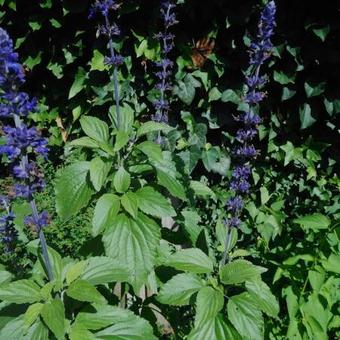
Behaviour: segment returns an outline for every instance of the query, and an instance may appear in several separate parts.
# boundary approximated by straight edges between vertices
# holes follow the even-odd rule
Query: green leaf
[[[204,281],[195,274],[191,273],[181,273],[183,274],[178,274],[173,277],[162,286],[158,295],[157,296],[157,300],[162,303],[177,306],[188,305],[191,296],[198,291],[204,286]]]
[[[242,259],[239,259],[227,264],[221,268],[220,272],[220,276],[221,280],[224,284],[239,284],[249,280],[255,279],[259,278],[260,274],[263,272],[263,268],[254,265],[250,262]]]
[[[80,261],[69,266],[65,275],[66,281],[67,284],[69,285],[74,281],[80,277],[84,271],[87,265],[87,261]]]
[[[325,90],[326,83],[325,82],[317,84],[318,85],[313,86],[306,82],[304,84],[304,88],[307,96],[308,98],[310,97],[317,96],[323,93]]]
[[[340,254],[331,254],[328,258],[327,260],[322,260],[322,264],[326,271],[334,272],[335,273],[340,274],[340,268],[339,264],[340,258]]]
[[[42,298],[40,292],[40,288],[37,284],[30,280],[24,279],[25,280],[20,280],[12,282],[5,284],[0,287],[0,300],[4,301],[18,304],[27,303],[32,303],[40,301]]]
[[[96,303],[100,304],[107,303],[106,299],[104,298],[92,284],[87,281],[83,280],[78,280],[71,283],[71,284],[66,291],[66,294],[76,300],[81,301]]]
[[[96,70],[101,71],[105,70],[104,60],[104,56],[100,51],[96,50],[93,51],[93,56],[90,63],[91,67],[90,71],[94,71]]]
[[[103,256],[98,257],[92,257],[88,259],[87,265],[80,277],[81,279],[85,280],[94,285],[110,283],[111,282],[124,282],[128,281],[129,274],[127,270],[124,265],[119,263],[111,258]]]
[[[241,101],[240,97],[231,89],[226,89],[222,94],[221,101],[224,102],[231,102],[235,104],[239,104]]]
[[[121,166],[115,174],[113,182],[115,188],[119,193],[123,193],[127,191],[131,183],[131,177],[129,173],[125,170],[123,166]]]
[[[224,296],[222,292],[215,289],[212,287],[208,286],[200,289],[197,295],[196,305],[195,327],[197,328],[203,325],[211,319],[215,318],[218,314],[218,312],[222,310],[224,303]]]
[[[226,176],[227,172],[230,167],[230,158],[224,155],[221,151],[219,147],[213,147],[208,150],[204,150],[202,153],[202,160],[205,167],[209,172],[212,171],[221,175],[222,176]]]
[[[109,172],[111,168],[111,166],[109,163],[105,163],[101,158],[97,157],[93,159],[92,159],[90,163],[90,178],[93,185],[96,191],[100,191],[107,178]]]
[[[0,328],[0,339],[3,340],[12,340],[17,339],[24,340],[24,332],[25,328],[24,321],[24,317],[25,316],[21,315],[19,317],[15,318],[8,322],[4,326]]]
[[[58,172],[55,188],[56,196],[56,209],[58,214],[62,220],[66,220],[78,212],[82,208],[87,205],[93,193],[93,191],[89,184],[87,179],[91,162],[80,161],[70,165],[59,171]]]
[[[317,29],[313,29],[314,34],[318,37],[324,42],[330,31],[330,28],[328,24],[327,26],[325,26],[321,28]]]
[[[300,109],[299,111],[301,126],[301,130],[309,127],[315,123],[316,121],[317,120],[313,118],[311,114],[311,108],[309,104],[305,103]]]
[[[197,181],[190,181],[190,188],[194,191],[197,196],[207,197],[207,196],[212,198],[214,201],[216,198],[216,196],[214,192],[206,185],[201,182]]]
[[[25,325],[26,327],[30,327],[37,319],[39,316],[43,307],[43,304],[41,303],[36,303],[29,306],[24,315],[24,319]]]
[[[118,215],[110,229],[106,231],[103,237],[104,244],[107,255],[117,260],[119,264],[128,270],[130,274],[129,282],[133,287],[135,292],[138,292],[140,288],[146,281],[149,274],[153,269],[155,262],[156,252],[160,239],[160,228],[155,222],[143,214],[139,213],[136,220],[130,218],[123,214]]]
[[[279,305],[275,297],[271,292],[269,287],[261,280],[246,281],[246,288],[249,294],[257,306],[264,312],[269,316],[273,317],[277,317],[279,312]]]
[[[152,215],[160,218],[169,216],[171,217],[176,216],[176,213],[168,200],[161,194],[151,187],[147,186],[140,189],[135,193],[138,198],[138,202],[139,209],[141,209],[144,213]]]
[[[192,75],[188,74],[187,74],[182,82],[182,80],[178,81],[177,85],[174,86],[173,90],[173,94],[178,96],[180,100],[184,102],[186,105],[190,105],[193,101],[195,96],[196,91],[195,89],[196,87],[200,87],[201,85]]]
[[[147,121],[149,122],[144,123],[138,128],[137,133],[137,137],[140,137],[151,132],[164,131],[162,132],[167,133],[172,130],[173,130],[173,128],[166,124],[152,121]]]
[[[116,139],[115,143],[114,148],[113,150],[116,152],[120,150],[128,143],[129,139],[129,134],[124,131],[118,131],[116,135]]]
[[[54,299],[54,300],[45,304],[42,309],[41,314],[43,320],[48,327],[58,339],[64,340],[65,328],[65,312],[63,302],[59,299]]]
[[[195,245],[199,235],[202,230],[202,227],[198,225],[201,220],[199,214],[195,211],[188,210],[184,210],[180,213],[183,215],[184,219],[184,225],[185,229],[189,235],[191,241],[193,245]]]
[[[91,148],[99,148],[99,143],[92,139],[93,138],[87,137],[83,137],[76,139],[70,142],[69,145],[73,146],[77,146]]]
[[[49,331],[47,327],[45,326],[43,322],[38,319],[30,328],[25,335],[26,339],[35,340],[49,340]]]
[[[307,229],[311,229],[316,231],[322,229],[327,229],[330,225],[330,219],[326,216],[322,214],[318,213],[314,213],[316,214],[308,215],[304,216],[293,220],[294,223],[299,224],[302,228]]]
[[[176,178],[160,169],[157,168],[156,171],[157,171],[157,175],[158,183],[162,186],[166,188],[172,195],[182,200],[186,200],[186,195],[185,190],[183,186]]]
[[[289,99],[293,97],[296,93],[296,91],[288,88],[289,87],[283,87],[282,92],[281,100],[284,101]]]
[[[162,151],[160,145],[154,142],[150,141],[146,141],[137,145],[136,148],[143,152],[151,161],[153,161],[159,162],[163,160]]]
[[[93,236],[97,236],[110,226],[112,222],[116,217],[120,209],[120,201],[119,197],[113,194],[103,194],[99,199],[96,204],[94,211],[92,223],[93,229],[92,227],[92,232]]]
[[[228,317],[236,329],[242,337],[242,339],[263,340],[264,324],[262,315],[256,304],[248,293],[244,293],[237,295],[230,298],[227,305]]]
[[[128,339],[153,340],[157,339],[153,335],[153,330],[149,323],[144,319],[136,315],[131,311],[113,306],[105,306],[95,306],[96,312],[87,313],[81,312],[78,314],[75,322],[78,327],[82,327],[83,329],[100,330],[100,331],[96,333],[96,339]]]
[[[175,268],[175,269],[192,272],[193,273],[211,273],[213,270],[213,262],[204,252],[197,248],[190,248],[186,249],[183,249],[169,256],[165,265],[170,266]]]
[[[13,275],[9,272],[5,270],[4,269],[4,265],[3,267],[0,263],[0,285],[10,282],[13,277]]]
[[[188,340],[230,340],[244,340],[247,338],[242,338],[230,323],[229,321],[225,320],[220,313],[217,317],[210,319],[199,327],[193,329],[188,336]],[[253,339],[252,337],[248,339]]]
[[[281,84],[282,85],[286,85],[290,83],[294,83],[295,76],[293,75],[289,75],[283,72],[274,71],[273,77],[275,81]]]
[[[209,92],[208,96],[209,98],[209,102],[216,101],[220,99],[221,99],[222,95],[222,94],[218,89],[217,87],[213,87]]]
[[[107,123],[101,120],[96,117],[88,116],[82,116],[80,119],[80,123],[83,130],[87,136],[93,139],[98,142],[105,143],[108,141],[109,137],[109,129]]]
[[[133,218],[137,218],[139,203],[138,197],[135,193],[131,192],[126,192],[121,198],[121,203],[123,207]]]
[[[84,83],[86,78],[86,71],[81,67],[79,67],[75,76],[74,82],[73,83],[70,89],[68,99],[70,99],[77,95],[84,87]]]

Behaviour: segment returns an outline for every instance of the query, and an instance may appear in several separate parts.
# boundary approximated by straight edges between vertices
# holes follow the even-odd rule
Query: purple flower
[[[36,217],[35,217],[32,215],[26,216],[24,220],[25,225],[32,226],[36,226],[38,229],[39,230],[49,225],[50,221],[50,217],[47,211],[43,211]]]
[[[241,222],[241,220],[237,217],[232,217],[225,220],[227,221],[224,222],[227,227],[232,228],[238,228],[240,226]]]
[[[251,173],[251,169],[249,166],[245,165],[241,166],[236,166],[233,171],[232,173],[232,177],[236,179],[243,180],[247,180],[249,177]]]
[[[237,140],[243,143],[252,140],[258,133],[257,129],[251,128],[247,128],[245,129],[239,129],[237,132],[237,137],[236,135]]]
[[[236,196],[229,199],[226,204],[228,211],[229,211],[234,214],[237,214],[243,209],[244,203],[241,196]]]
[[[256,104],[263,100],[264,96],[265,98],[265,94],[264,92],[256,91],[252,91],[248,93],[247,93],[245,97],[245,102],[251,104],[251,105]]]
[[[246,126],[254,125],[257,125],[261,123],[261,117],[260,119],[259,115],[255,114],[254,113],[250,111],[251,112],[246,112],[237,117],[235,117],[235,120],[237,121],[244,122],[242,123]]]
[[[119,66],[123,64],[125,59],[123,56],[119,55],[114,55],[110,57],[105,57],[104,62],[105,65],[108,65]]]
[[[96,13],[100,13],[104,16],[108,16],[110,10],[117,10],[120,6],[121,5],[114,0],[96,0],[92,7],[91,7],[89,15],[89,18],[92,18]]]
[[[236,148],[234,151],[234,155],[241,158],[246,159],[251,158],[255,158],[257,154],[257,152],[254,146],[252,145],[244,145],[246,146],[241,146]]]
[[[12,212],[8,212],[8,213],[2,216],[0,216],[0,236],[2,240],[4,247],[4,249],[6,253],[11,251],[13,247],[14,242],[16,239],[18,234],[15,228],[14,227],[14,220],[15,216]]]
[[[238,193],[244,194],[248,193],[250,188],[250,184],[248,181],[244,180],[232,180],[230,184],[230,188],[234,191]]]

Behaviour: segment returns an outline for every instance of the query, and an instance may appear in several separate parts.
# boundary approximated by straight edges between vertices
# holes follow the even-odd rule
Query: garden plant
[[[336,1],[325,4],[286,0],[195,1],[191,0],[0,0],[0,340],[188,339],[193,340],[340,339],[340,181],[338,177],[340,92],[340,4]]]

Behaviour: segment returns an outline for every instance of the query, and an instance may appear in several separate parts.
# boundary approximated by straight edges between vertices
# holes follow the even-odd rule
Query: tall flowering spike
[[[34,126],[30,127],[23,121],[29,113],[36,110],[37,101],[30,98],[28,94],[20,91],[20,87],[25,81],[23,68],[18,59],[18,54],[14,52],[13,43],[6,31],[0,28],[0,118],[7,122],[3,125],[1,133],[6,143],[0,146],[0,154],[5,155],[10,163],[13,176],[16,181],[14,188],[7,199],[2,196],[0,206],[5,213],[0,218],[0,231],[5,248],[9,250],[9,245],[13,243],[16,233],[14,226],[14,215],[10,209],[10,200],[16,196],[24,198],[29,202],[32,212],[30,216],[26,218],[39,236],[41,243],[45,265],[48,272],[49,280],[53,279],[52,271],[48,255],[46,242],[42,228],[46,226],[48,221],[47,212],[38,213],[34,199],[34,193],[43,189],[45,185],[42,173],[37,164],[29,159],[41,156],[46,159],[48,151],[47,145],[47,141]],[[11,121],[14,126],[8,125]]]
[[[265,93],[261,91],[266,82],[266,77],[260,75],[260,69],[264,62],[268,59],[271,54],[273,47],[271,39],[275,25],[275,17],[276,7],[274,1],[270,1],[262,11],[258,27],[258,33],[255,40],[251,43],[250,56],[250,70],[245,80],[247,87],[247,91],[244,97],[244,102],[248,105],[248,110],[235,117],[235,120],[242,125],[237,132],[236,139],[239,145],[234,148],[233,155],[238,163],[234,169],[231,177],[230,188],[235,194],[226,202],[226,207],[230,215],[225,224],[230,228],[240,226],[240,217],[244,205],[242,197],[248,193],[250,189],[249,179],[251,172],[250,161],[257,156],[258,153],[251,141],[258,135],[257,125],[262,121],[258,114],[255,113],[255,107],[265,98]]]
[[[167,98],[167,92],[172,89],[171,79],[173,63],[168,57],[168,55],[172,50],[174,46],[174,35],[169,32],[169,30],[173,25],[177,24],[176,16],[173,11],[176,7],[175,4],[170,1],[162,1],[160,12],[164,27],[164,31],[158,33],[155,37],[160,41],[161,47],[161,60],[156,63],[158,70],[155,74],[158,79],[158,81],[155,87],[160,92],[159,98],[153,103],[157,113],[151,117],[155,122],[168,122],[168,113],[170,109],[169,102]]]
[[[114,0],[96,0],[90,9],[89,18],[93,18],[95,14],[99,14],[103,16],[104,20],[104,24],[99,26],[98,31],[101,35],[104,35],[108,37],[109,51],[109,56],[105,57],[104,64],[113,66],[112,80],[114,87],[114,98],[116,107],[117,121],[117,126],[119,130],[121,123],[121,117],[120,108],[118,76],[117,72],[117,68],[124,63],[124,57],[116,53],[114,49],[113,42],[113,36],[119,36],[121,32],[117,24],[115,23],[110,23],[110,11],[117,11],[122,4]]]

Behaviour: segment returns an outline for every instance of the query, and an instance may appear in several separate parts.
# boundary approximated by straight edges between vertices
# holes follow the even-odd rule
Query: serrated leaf
[[[66,274],[65,273],[66,282],[68,285],[80,277],[80,276],[84,271],[87,265],[87,261],[80,261],[68,267]]]
[[[115,174],[114,177],[113,183],[115,188],[119,193],[123,193],[127,191],[131,183],[131,177],[129,173],[125,170],[123,166],[121,166]]]
[[[86,329],[101,330],[95,334],[97,339],[127,339],[154,340],[156,339],[153,334],[153,330],[149,323],[144,319],[136,315],[131,311],[113,306],[95,306],[96,312],[89,313],[81,312],[78,314],[75,322],[77,326]]]
[[[85,280],[78,280],[71,283],[71,284],[66,291],[66,294],[70,297],[76,300],[100,304],[107,303],[106,299],[104,298],[92,284]]]
[[[89,168],[90,174],[90,178],[93,185],[96,191],[100,191],[107,178],[109,172],[111,168],[111,166],[109,163],[105,163],[101,158],[97,157],[93,159],[92,159],[90,163],[90,170]]]
[[[138,128],[137,133],[137,137],[140,137],[151,132],[163,131],[165,134],[174,129],[172,127],[164,123],[156,122],[152,121],[149,121],[144,123]]]
[[[216,198],[216,196],[214,192],[206,185],[201,182],[197,181],[190,181],[190,187],[195,193],[198,196],[206,197],[206,196],[210,197],[215,200]]]
[[[93,193],[93,190],[88,182],[88,177],[90,165],[90,162],[81,161],[72,164],[58,171],[55,187],[56,197],[56,209],[58,214],[62,220],[66,220],[76,213],[82,208],[87,205]]]
[[[27,279],[15,281],[2,285],[0,288],[0,300],[4,301],[18,304],[27,303],[32,303],[40,301],[42,298],[40,292],[40,288],[37,284],[32,281]]]
[[[131,192],[126,192],[121,198],[121,202],[122,206],[133,218],[137,218],[138,210],[139,206],[139,202],[138,197],[135,193]]]
[[[220,313],[217,317],[210,319],[199,327],[193,329],[188,336],[188,340],[230,340],[245,340],[245,338],[242,338],[228,320],[225,320]]]
[[[138,198],[138,206],[144,213],[161,218],[170,216],[171,217],[176,216],[176,213],[168,200],[161,194],[151,187],[147,186],[140,189],[135,193]]]
[[[41,311],[41,315],[44,322],[57,338],[63,340],[65,332],[65,312],[63,302],[59,299],[54,299],[52,302],[45,303]]]
[[[185,229],[189,235],[191,241],[193,245],[195,245],[199,235],[202,230],[202,227],[198,225],[201,220],[200,216],[199,215],[196,211],[187,210],[183,210],[181,213],[184,218],[184,225]]]
[[[262,315],[256,304],[253,300],[248,293],[243,293],[238,295],[233,296],[229,299],[227,307],[228,313],[228,317],[236,329],[242,337],[242,339],[263,340],[264,324]]]
[[[96,117],[88,116],[82,116],[80,119],[80,123],[83,130],[87,136],[93,139],[98,142],[105,143],[108,141],[109,137],[109,129],[107,123],[101,120]]]
[[[319,213],[314,213],[316,214],[308,215],[304,216],[293,220],[293,222],[298,224],[305,229],[310,229],[314,230],[327,229],[331,223],[329,218],[328,217],[324,215]]]
[[[157,171],[157,175],[158,183],[162,186],[166,188],[172,195],[182,200],[186,200],[186,195],[185,190],[183,186],[178,180],[178,179],[173,176],[169,174],[168,174],[162,170],[157,168],[156,171]]]
[[[30,327],[37,319],[38,318],[43,307],[43,304],[41,303],[36,303],[29,306],[24,315],[24,319],[25,325],[26,327]]]
[[[209,273],[213,271],[213,263],[211,259],[201,250],[197,248],[190,248],[186,249],[182,249],[171,255],[168,257],[166,264],[168,266],[174,267],[175,269],[192,272],[193,273]]]
[[[143,152],[151,161],[153,161],[159,162],[163,160],[162,151],[160,145],[154,142],[150,141],[146,141],[137,145],[136,148]]]
[[[99,199],[96,204],[93,216],[92,225],[93,226],[92,231],[93,237],[98,235],[111,225],[113,221],[117,215],[120,209],[120,201],[119,197],[113,194],[103,194]]]
[[[120,150],[128,143],[129,139],[129,134],[124,131],[118,131],[116,135],[116,141],[115,139],[114,149],[112,149],[116,152]]]
[[[164,284],[160,290],[159,294],[157,296],[157,300],[162,303],[171,305],[178,306],[188,305],[191,296],[204,286],[204,281],[195,274],[191,273],[185,273],[181,274],[177,274]]]
[[[85,280],[94,285],[110,283],[111,282],[125,282],[128,280],[129,274],[127,270],[124,265],[119,263],[111,258],[103,256],[96,257],[92,257],[88,259],[87,265],[80,277],[81,279]]]
[[[218,316],[218,312],[222,310],[224,303],[224,296],[222,292],[213,288],[214,287],[206,286],[208,287],[201,288],[197,294],[196,305],[195,327],[197,328],[203,325],[211,319],[213,319]]]
[[[251,262],[240,259],[234,261],[227,264],[220,269],[220,276],[221,280],[224,284],[228,284],[230,285],[235,284],[239,284],[249,280],[258,279],[264,268],[253,265]]]
[[[261,280],[246,281],[246,288],[249,294],[252,298],[256,305],[265,313],[269,316],[273,317],[277,317],[279,312],[279,305],[275,297],[271,292],[269,287]]]
[[[160,240],[160,228],[154,221],[141,213],[140,212],[135,220],[123,214],[118,215],[110,229],[106,231],[103,237],[103,241],[107,255],[115,259],[125,268],[129,271],[130,275],[129,282],[137,293],[141,285],[145,283],[149,274],[153,269],[155,262],[156,250]]]

